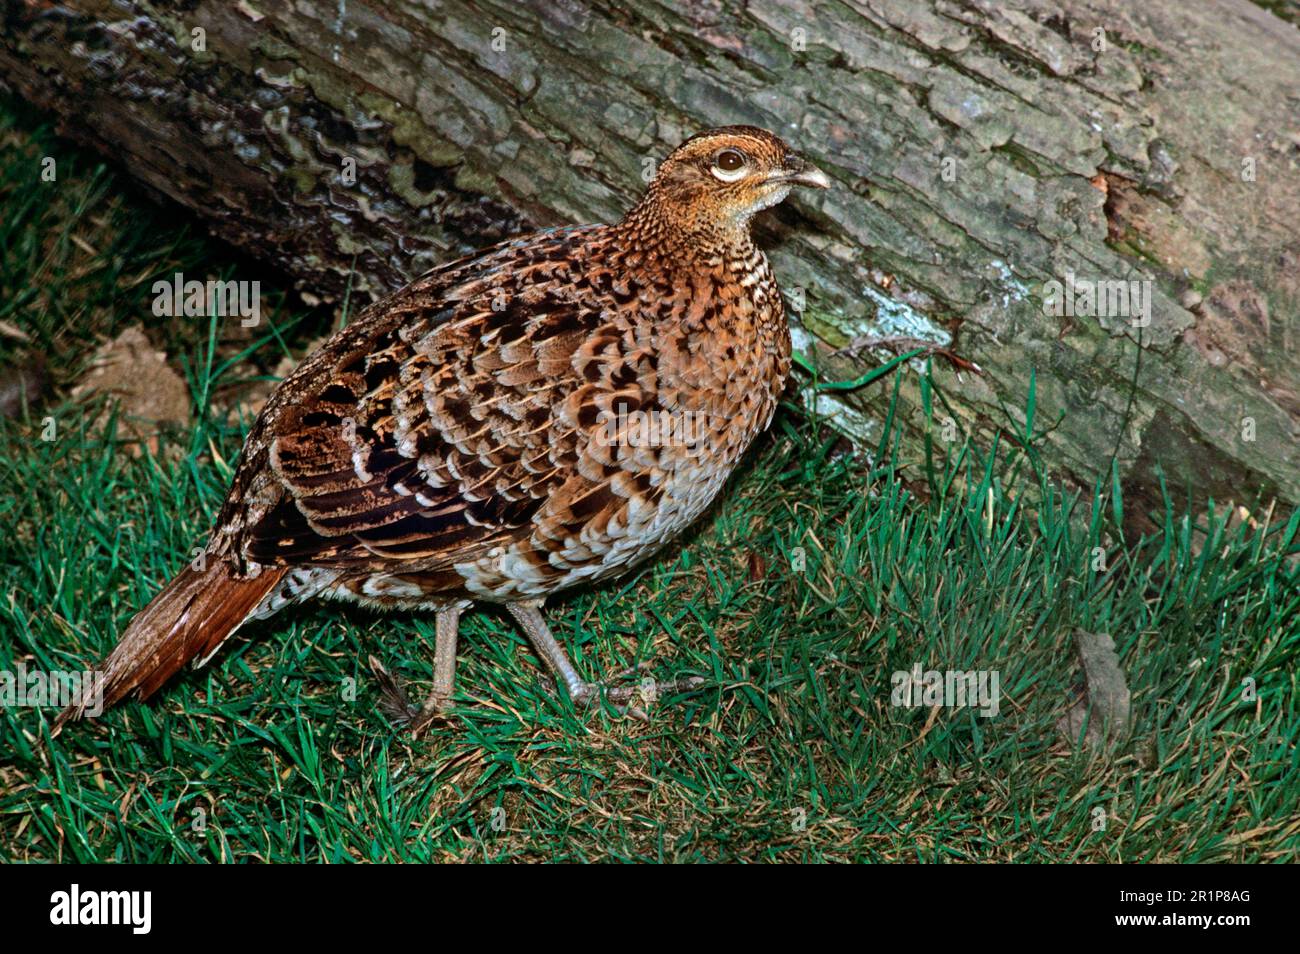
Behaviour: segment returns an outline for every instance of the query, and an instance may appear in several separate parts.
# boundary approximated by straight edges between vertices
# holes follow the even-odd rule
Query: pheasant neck
[[[682,206],[659,195],[653,189],[615,226],[625,247],[638,249],[679,267],[688,262],[698,264],[710,269],[738,262],[752,262],[758,254],[750,234],[749,216],[737,220],[707,214],[705,210]]]

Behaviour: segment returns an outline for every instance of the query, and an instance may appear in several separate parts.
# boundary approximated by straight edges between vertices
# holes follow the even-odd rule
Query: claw
[[[638,700],[645,704],[652,704],[665,695],[697,689],[706,682],[699,676],[684,677],[661,683],[650,678],[635,686],[611,686],[610,683],[650,669],[651,663],[643,662],[634,667],[629,667],[599,682],[584,682],[578,692],[573,695],[575,703],[586,705],[598,704],[603,699],[609,702],[613,708],[621,714],[648,723],[650,718],[646,711],[632,702]]]

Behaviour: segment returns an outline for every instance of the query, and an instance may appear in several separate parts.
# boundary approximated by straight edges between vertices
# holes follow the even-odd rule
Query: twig
[[[977,364],[954,353],[951,349],[931,341],[903,335],[890,335],[882,336],[862,335],[853,339],[845,346],[832,353],[832,357],[847,355],[855,356],[863,350],[880,347],[897,353],[901,351],[919,349],[924,356],[937,355],[944,358],[953,366],[959,370],[970,370],[982,375],[982,370]]]

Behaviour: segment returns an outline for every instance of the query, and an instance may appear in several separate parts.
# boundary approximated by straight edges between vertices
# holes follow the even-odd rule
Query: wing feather
[[[231,499],[244,498],[243,511],[225,522],[237,527],[240,557],[267,565],[313,564],[389,570],[401,563],[413,573],[440,571],[532,533],[531,522],[556,493],[574,494],[565,514],[582,521],[614,508],[607,449],[603,461],[589,461],[584,430],[601,411],[641,405],[643,397],[629,380],[610,382],[590,366],[617,358],[624,344],[603,315],[604,303],[581,254],[595,229],[559,230],[544,242],[518,240],[439,269],[367,310],[312,357],[279,389],[251,435]]]

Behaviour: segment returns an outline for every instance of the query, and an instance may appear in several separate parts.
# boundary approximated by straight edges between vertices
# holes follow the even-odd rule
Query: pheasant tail
[[[227,561],[213,559],[200,571],[190,565],[174,578],[131,620],[116,646],[98,668],[103,674],[102,689],[105,708],[133,693],[140,699],[147,698],[192,659],[205,660],[239,627],[288,571],[282,568],[268,568],[252,579],[234,579]],[[63,710],[55,721],[55,730],[68,720],[80,718],[90,700],[85,698]]]

